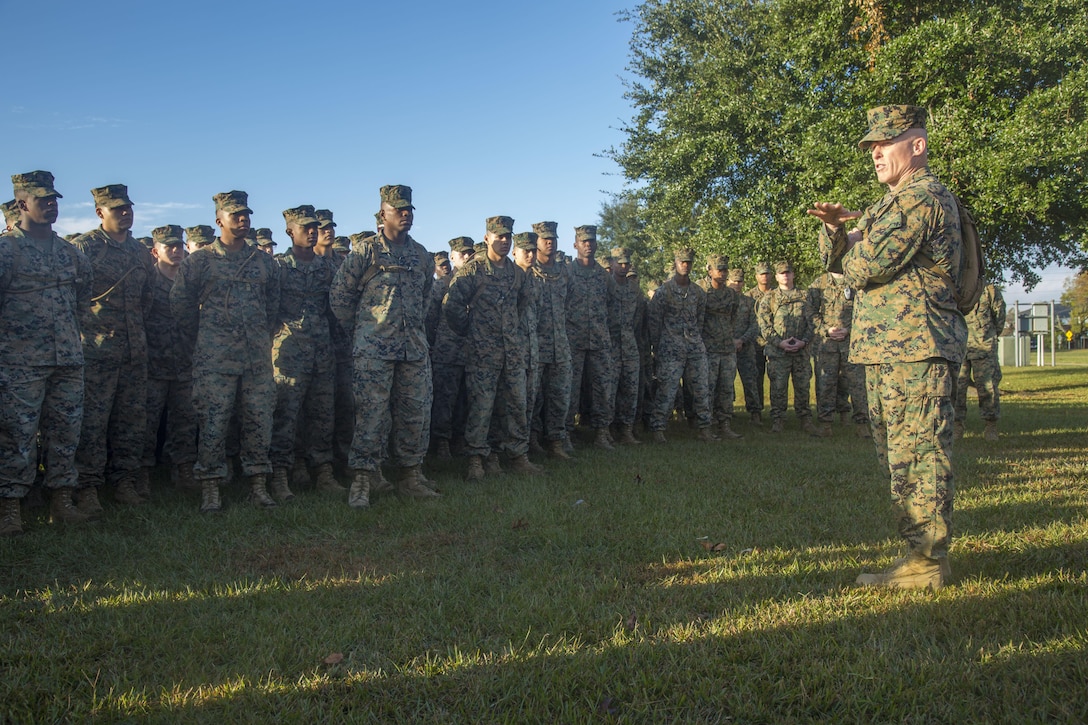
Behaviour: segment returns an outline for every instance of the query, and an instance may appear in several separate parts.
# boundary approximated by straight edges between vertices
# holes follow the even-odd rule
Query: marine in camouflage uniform
[[[630,251],[624,247],[617,247],[610,252],[610,269],[615,285],[614,307],[612,314],[616,320],[613,330],[612,347],[616,369],[613,378],[615,385],[612,396],[615,401],[614,423],[617,429],[616,442],[635,446],[641,442],[634,436],[633,427],[636,420],[639,398],[640,372],[640,352],[637,339],[645,320],[646,300],[633,269]]]
[[[810,303],[813,309],[813,323],[816,337],[820,342],[816,354],[816,383],[817,417],[820,423],[819,432],[822,436],[831,436],[831,423],[843,397],[847,397],[853,403],[853,418],[859,437],[870,437],[863,367],[849,361],[850,333],[856,291],[846,284],[844,277],[838,273],[824,272],[809,287]]]
[[[78,330],[82,311],[90,308],[92,269],[85,255],[52,232],[61,196],[53,186],[54,176],[44,170],[11,176],[21,221],[12,231],[0,235],[0,536],[22,534],[20,503],[34,482],[38,463],[37,436],[41,431],[45,470],[44,484],[52,493],[51,517],[70,524],[88,520],[72,505],[72,493],[78,481],[74,460],[82,419],[84,353]]]
[[[5,227],[5,231],[11,231],[19,224],[20,218],[20,213],[17,200],[13,199],[0,204],[0,211],[3,215]]]
[[[926,127],[926,109],[909,106],[883,106],[868,111],[869,131],[858,145],[869,150],[878,181],[889,186],[884,198],[861,213],[847,211],[838,203],[818,203],[808,212],[821,220],[820,251],[826,269],[843,273],[848,284],[859,292],[855,304],[849,360],[865,365],[869,413],[878,454],[890,473],[890,487],[900,535],[909,544],[910,554],[882,573],[859,575],[858,584],[897,587],[940,587],[951,575],[946,561],[951,540],[954,491],[952,460],[953,430],[953,366],[963,361],[967,335],[966,325],[955,301],[963,254],[959,212],[953,195],[928,168]],[[855,229],[847,233],[844,222],[857,218]]]
[[[987,284],[984,288],[978,302],[973,310],[965,316],[968,334],[965,360],[959,368],[955,389],[955,436],[962,437],[967,414],[967,386],[976,388],[981,418],[985,423],[985,438],[992,441],[998,440],[997,425],[1000,415],[1000,396],[999,385],[1002,375],[997,353],[999,339],[1005,324],[1006,304],[999,289],[994,284]]]
[[[319,491],[338,493],[346,491],[333,476],[333,455],[335,363],[330,325],[329,292],[337,268],[331,258],[314,254],[319,223],[312,205],[302,205],[283,211],[287,235],[292,241],[292,249],[277,257],[280,292],[279,322],[272,341],[273,372],[277,391],[270,450],[272,495],[281,502],[295,498],[288,485],[288,472],[296,463],[296,438],[300,439],[302,460],[316,471],[316,484]]]
[[[570,279],[569,268],[557,260],[557,222],[543,221],[532,225],[537,237],[537,254],[535,270],[542,286],[537,313],[537,327],[539,362],[538,394],[532,403],[531,426],[552,457],[568,460],[567,448],[569,444],[567,424],[571,392],[571,353],[567,330],[567,314]]]
[[[792,263],[780,261],[774,265],[778,287],[762,297],[756,310],[767,360],[767,372],[770,383],[770,411],[773,422],[772,433],[782,432],[788,401],[789,384],[792,378],[794,393],[794,409],[806,433],[815,434],[817,429],[811,424],[810,391],[812,369],[808,346],[814,336],[812,311],[807,292],[794,287]]]
[[[215,240],[215,232],[214,228],[208,225],[196,225],[191,227],[186,228],[185,233],[187,252],[191,254],[198,249],[212,244]]]
[[[737,324],[742,308],[741,295],[727,285],[729,261],[724,255],[713,254],[708,257],[707,268],[708,276],[697,283],[707,294],[702,337],[707,351],[709,392],[713,419],[719,424],[719,433],[723,438],[736,439],[742,437],[731,429],[731,422],[733,417],[738,343]]]
[[[221,236],[212,244],[193,253],[183,261],[171,292],[171,306],[184,338],[193,351],[193,397],[199,423],[198,455],[194,473],[202,488],[201,512],[215,512],[221,509],[219,488],[227,474],[227,435],[232,414],[236,413],[240,431],[240,457],[243,473],[248,479],[252,503],[268,509],[276,505],[265,487],[271,468],[269,452],[276,391],[272,367],[271,338],[278,324],[280,297],[279,270],[274,259],[246,241],[251,212],[246,192],[234,191],[215,194],[216,220]]]
[[[593,224],[575,228],[575,249],[578,257],[568,266],[569,278],[566,329],[571,353],[571,389],[567,421],[568,439],[574,429],[575,415],[580,408],[584,375],[588,375],[590,425],[595,431],[594,445],[605,450],[613,450],[609,429],[614,414],[615,402],[613,397],[615,368],[611,340],[618,336],[618,320],[614,318],[616,287],[613,276],[596,262],[597,228]]]
[[[468,393],[468,410],[465,439],[469,462],[467,480],[479,480],[484,476],[483,460],[493,453],[491,430],[511,462],[513,472],[532,474],[541,472],[539,468],[528,461],[529,433],[527,415],[526,371],[529,354],[525,317],[530,313],[531,291],[528,275],[507,257],[511,244],[513,220],[505,215],[487,218],[485,239],[486,253],[479,253],[454,276],[443,306],[443,311],[451,328],[466,336],[466,385]],[[491,470],[499,471],[493,460]]]
[[[328,316],[335,361],[334,383],[333,458],[337,468],[344,472],[348,471],[348,462],[354,430],[354,407],[352,383],[353,372],[352,341],[330,310]],[[336,225],[332,210],[316,209],[315,214],[318,221],[318,242],[314,252],[332,264],[334,275],[350,251],[350,238],[335,236]],[[335,492],[341,487],[322,472],[319,484],[323,490]]]
[[[729,269],[727,285],[739,294],[734,333],[740,343],[736,353],[738,375],[744,392],[746,410],[752,413],[752,407],[758,409],[756,402],[759,396],[757,381],[756,354],[762,355],[762,349],[757,350],[757,339],[759,335],[758,321],[756,317],[754,300],[743,292],[744,272],[742,268]]]
[[[751,397],[746,395],[746,409],[749,413],[753,423],[761,426],[764,395],[764,384],[766,373],[767,358],[764,351],[766,343],[761,332],[757,334],[754,352],[756,371],[755,377],[756,395]],[[761,262],[756,265],[755,270],[757,284],[744,293],[753,300],[753,310],[757,310],[762,299],[767,293],[775,288],[773,267],[770,263]]]
[[[540,390],[541,370],[539,347],[538,320],[540,303],[543,293],[543,279],[535,265],[536,259],[538,236],[535,232],[521,232],[513,236],[513,259],[516,265],[525,272],[527,278],[528,302],[525,314],[521,317],[522,335],[528,352],[526,360],[526,425],[531,426],[531,417],[534,404]],[[537,440],[535,452],[544,452]],[[533,449],[532,431],[530,426],[530,449]]]
[[[348,503],[353,508],[368,508],[371,494],[393,488],[381,473],[381,465],[387,454],[401,471],[396,490],[405,496],[432,497],[440,495],[423,483],[421,466],[428,447],[429,419],[432,400],[432,378],[424,318],[434,274],[433,256],[408,234],[415,218],[410,186],[388,185],[381,187],[380,234],[359,241],[337,271],[330,293],[331,310],[353,339],[355,427],[349,464],[354,472]]]
[[[148,353],[147,414],[142,464],[148,470],[155,466],[160,423],[165,413],[166,425],[162,454],[173,467],[176,484],[182,489],[196,486],[193,470],[197,454],[197,420],[192,398],[192,367],[191,352],[183,342],[171,308],[170,294],[184,255],[182,229],[176,225],[164,225],[153,230],[153,256],[156,261],[151,276],[151,306],[145,318]]]
[[[648,306],[648,321],[655,362],[657,383],[651,420],[654,442],[662,443],[666,441],[664,433],[671,412],[674,408],[681,379],[691,391],[696,424],[700,431],[699,440],[710,441],[719,439],[712,429],[706,349],[702,336],[706,310],[706,292],[689,278],[694,260],[694,252],[689,248],[681,248],[674,253],[674,275],[657,289]]]
[[[434,440],[436,455],[443,460],[451,458],[451,439],[464,437],[466,404],[457,404],[464,398],[465,388],[466,338],[452,329],[442,311],[443,301],[454,275],[435,280],[430,297],[427,314],[427,329],[433,372],[433,402],[431,414],[431,435]],[[474,241],[470,237],[461,236],[450,240],[451,258],[457,261],[457,268],[462,267],[467,259],[472,258]]]
[[[150,308],[153,261],[147,249],[133,238],[129,230],[133,223],[132,203],[125,185],[115,184],[91,190],[102,226],[73,240],[72,244],[90,260],[93,270],[92,305],[81,317],[81,335],[84,347],[84,417],[75,461],[80,479],[77,494],[81,511],[94,515],[102,512],[96,491],[108,478],[117,483],[114,496],[118,502],[135,506],[146,501],[149,493],[143,461],[147,416],[133,413],[147,409],[147,350],[144,313]]]

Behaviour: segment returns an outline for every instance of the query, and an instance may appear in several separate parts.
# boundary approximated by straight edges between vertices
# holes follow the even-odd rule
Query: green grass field
[[[1059,353],[1057,368],[1005,369],[1001,442],[986,443],[975,407],[956,450],[956,536],[952,557],[954,584],[936,593],[859,590],[850,586],[859,572],[885,567],[898,553],[883,475],[870,444],[839,424],[830,440],[805,437],[791,418],[785,434],[774,437],[738,422],[744,441],[699,445],[685,426],[670,430],[670,444],[604,452],[582,449],[577,464],[549,464],[546,479],[494,478],[473,486],[461,482],[462,462],[427,469],[446,497],[418,504],[383,497],[364,513],[310,492],[270,513],[245,506],[240,486],[227,492],[222,516],[200,516],[196,499],[160,484],[155,504],[135,510],[111,506],[97,524],[66,529],[46,524],[40,511],[29,517],[26,536],[0,542],[0,613],[6,634],[0,646],[0,721],[71,721],[730,722],[1086,722],[1088,706],[1088,352]]]

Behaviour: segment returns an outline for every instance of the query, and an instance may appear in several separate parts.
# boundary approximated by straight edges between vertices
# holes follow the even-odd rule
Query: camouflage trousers
[[[353,470],[377,471],[388,454],[391,464],[401,469],[421,465],[428,447],[430,434],[430,417],[433,395],[431,367],[429,357],[416,361],[398,361],[356,357],[354,366],[353,389],[355,405],[355,427],[349,464]]]
[[[435,363],[433,367],[433,401],[431,411],[431,437],[435,439],[449,441],[458,436],[464,436],[465,424],[462,416],[457,415],[458,409],[457,402],[463,391],[465,378],[465,370],[464,366]]]
[[[82,420],[83,382],[83,368],[79,366],[48,367],[0,365],[0,498],[23,498],[34,482],[38,464],[38,432],[42,433],[42,446],[44,450],[45,486],[51,489],[77,486],[78,480],[74,462]]]
[[[651,413],[650,428],[654,431],[664,431],[676,403],[681,379],[683,379],[685,390],[690,389],[694,414],[699,428],[705,428],[712,425],[708,379],[707,357],[705,352],[692,352],[676,351],[659,353],[656,357],[656,384],[654,402]]]
[[[269,453],[273,415],[276,398],[276,391],[270,360],[266,369],[238,374],[198,371],[194,371],[193,388],[193,404],[197,414],[199,430],[197,462],[194,468],[195,477],[200,480],[226,478],[227,441],[233,413],[237,416],[239,456],[244,476],[271,473]]]
[[[952,367],[946,360],[933,359],[921,362],[865,365],[870,424],[881,465],[889,471],[891,498],[900,536],[908,542],[912,550],[927,557],[946,557],[951,541],[954,490],[952,464],[953,430]]]
[[[548,441],[563,440],[567,438],[567,422],[570,405],[571,385],[571,365],[568,359],[551,363],[542,363],[538,368],[539,383],[538,390],[532,405],[532,427],[541,434],[542,439]]]
[[[735,381],[737,370],[737,358],[735,354],[727,353],[708,353],[708,382],[711,405],[712,419],[718,422],[728,422],[732,420],[734,409],[735,387]]]
[[[583,376],[588,376],[590,392],[589,409],[589,422],[592,428],[597,429],[607,428],[611,424],[614,413],[615,403],[613,395],[615,387],[613,381],[615,373],[612,352],[609,347],[595,350],[572,350],[571,367],[571,382],[567,426],[568,433],[573,431],[575,415],[582,407],[582,398]]]
[[[762,385],[757,386],[757,373],[760,378],[760,384],[762,375],[756,368],[757,353],[762,356],[762,351],[757,351],[754,343],[745,343],[737,353],[736,358],[737,371],[741,381],[745,402],[745,408],[747,412],[759,412],[763,409],[762,392]]]
[[[489,456],[495,442],[510,456],[518,456],[528,453],[529,433],[526,400],[526,372],[524,367],[504,366],[500,368],[483,368],[467,367],[465,379],[468,396],[468,411],[465,436],[466,444],[465,455]]]
[[[635,424],[637,410],[640,379],[640,364],[637,357],[630,358],[618,361],[613,379],[615,385],[611,395],[615,403],[614,422],[627,426]]]
[[[289,468],[295,463],[297,439],[299,452],[311,467],[333,462],[333,444],[335,401],[335,370],[328,370],[294,376],[275,374],[276,398],[269,456],[272,466]]]
[[[803,348],[800,352],[766,358],[766,369],[770,384],[770,413],[772,420],[779,420],[785,417],[788,406],[789,385],[792,378],[794,395],[794,410],[799,419],[811,418],[810,393],[812,370],[810,356]]]
[[[147,366],[146,359],[121,363],[93,360],[85,361],[84,373],[83,419],[75,461],[79,477],[79,488],[102,485],[108,476],[113,480],[137,470],[142,466],[146,434]]]
[[[976,388],[981,419],[985,421],[997,421],[1000,417],[1000,397],[999,384],[1002,378],[1002,373],[996,354],[989,354],[983,357],[973,357],[969,355],[959,367],[959,371],[956,379],[954,404],[956,421],[967,421],[967,388],[971,386]]]
[[[169,380],[150,378],[147,384],[146,422],[142,466],[155,467],[160,427],[164,413],[166,417],[163,458],[172,465],[194,463],[197,459],[197,419],[192,396],[192,378]]]
[[[822,341],[817,357],[816,392],[818,419],[823,422],[831,422],[836,412],[849,410],[849,403],[845,408],[841,403],[848,398],[852,403],[853,422],[858,423],[868,423],[864,367],[848,362],[849,340],[843,341]]]
[[[334,459],[341,467],[346,467],[350,451],[354,428],[354,406],[352,389],[353,363],[349,354],[346,358],[338,356],[335,363],[334,398],[334,418],[333,451]]]

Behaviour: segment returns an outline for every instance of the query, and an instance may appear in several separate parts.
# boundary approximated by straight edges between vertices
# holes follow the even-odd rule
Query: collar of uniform
[[[890,191],[897,192],[903,189],[908,185],[917,181],[920,176],[930,174],[929,166],[923,166],[908,172],[900,179],[898,184],[890,188]]]
[[[108,245],[117,248],[123,248],[130,240],[135,241],[135,239],[131,233],[131,231],[126,232],[126,239],[122,242],[118,242],[110,236],[101,226],[93,231],[96,237]]]

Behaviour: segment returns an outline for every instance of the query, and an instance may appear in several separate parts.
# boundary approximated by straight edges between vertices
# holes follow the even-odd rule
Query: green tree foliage
[[[642,285],[659,284],[671,274],[672,248],[668,241],[654,240],[646,230],[646,212],[637,195],[630,193],[616,194],[608,201],[602,203],[598,223],[598,257],[605,257],[611,249],[622,246],[630,250]]]
[[[1034,271],[1052,263],[1088,267],[1084,238],[1088,220],[1086,171],[1088,84],[1084,62],[1088,52],[1088,17],[1081,0],[1037,0],[921,3],[896,0],[648,0],[623,17],[634,24],[627,92],[635,111],[622,146],[611,150],[641,200],[646,233],[653,239],[685,241],[704,251],[723,251],[739,261],[789,257],[810,274],[816,272],[816,222],[803,213],[816,200],[838,201],[859,209],[881,196],[868,155],[856,146],[865,129],[865,109],[884,103],[912,103],[929,109],[930,162],[935,171],[975,212],[990,264],[1031,285],[1039,279]]]
[[[1066,279],[1064,284],[1060,302],[1070,307],[1070,322],[1071,328],[1075,335],[1079,335],[1088,330],[1088,272],[1082,272],[1077,275]]]

